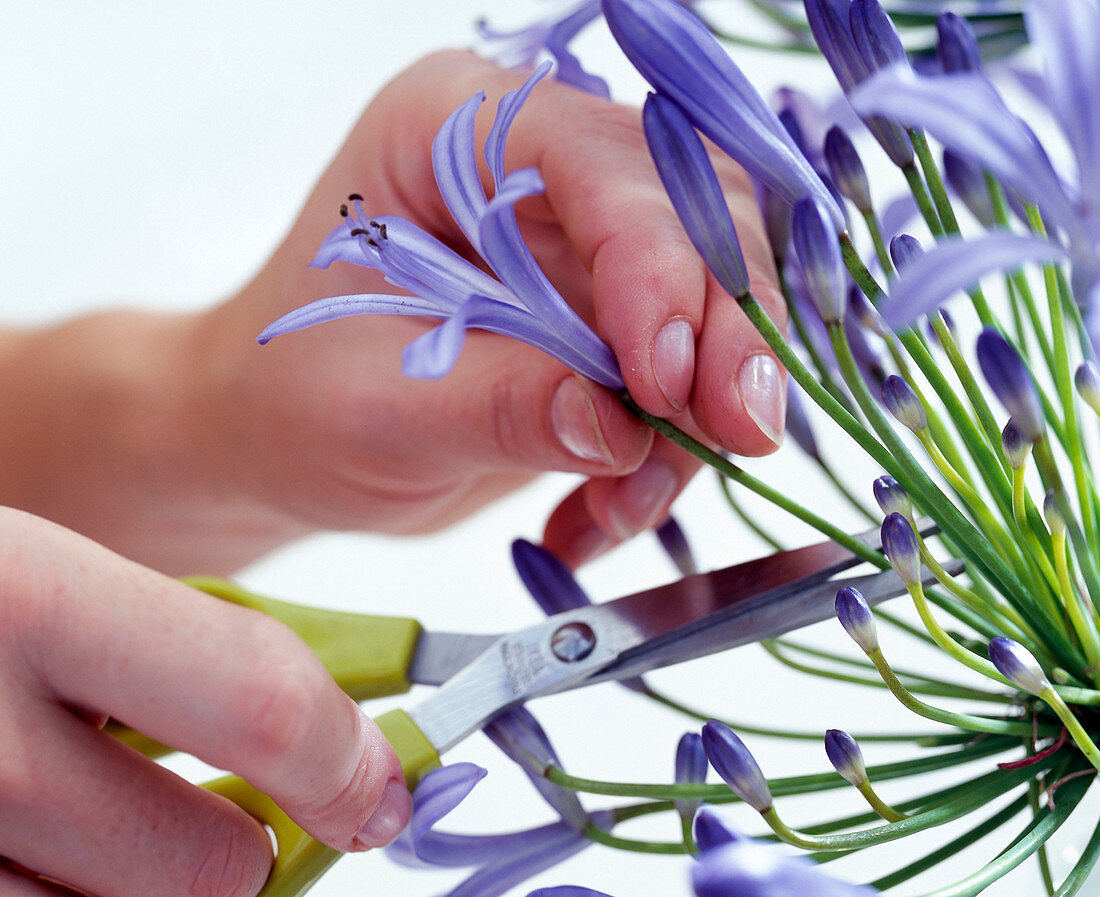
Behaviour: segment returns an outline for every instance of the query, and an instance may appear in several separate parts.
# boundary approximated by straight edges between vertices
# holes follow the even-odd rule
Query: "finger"
[[[547,522],[542,542],[567,564],[575,568],[593,559],[623,541],[658,524],[667,517],[672,503],[700,466],[697,460],[668,441],[659,437],[645,462],[635,472],[623,477],[590,479],[559,504]]]
[[[272,859],[270,840],[259,824],[230,801],[190,784],[51,703],[39,700],[4,716],[11,726],[5,734],[6,761],[3,787],[0,791],[0,815],[4,820],[0,849],[30,870],[98,897],[127,897],[134,894],[180,895],[217,894],[221,897],[248,897],[258,892],[267,877]],[[28,893],[69,893],[42,883]]]
[[[41,878],[28,871],[21,870],[0,860],[0,893],[7,897],[79,897],[79,893],[73,890]]]
[[[233,770],[275,799],[291,817],[321,841],[342,850],[362,849],[392,840],[407,819],[410,803],[398,759],[373,722],[339,689],[314,654],[293,632],[269,617],[211,597],[131,563],[76,535],[26,515],[7,512],[9,550],[23,556],[5,565],[12,594],[34,594],[37,601],[23,610],[32,620],[26,623],[28,666],[57,701],[108,714],[158,740],[195,755],[217,767]],[[54,582],[47,590],[26,571],[49,570]]]

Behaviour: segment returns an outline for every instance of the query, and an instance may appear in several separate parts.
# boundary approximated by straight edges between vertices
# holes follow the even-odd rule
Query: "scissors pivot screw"
[[[572,622],[564,625],[554,632],[550,639],[550,646],[553,653],[559,660],[568,663],[580,661],[590,654],[596,645],[596,634],[588,624],[581,622]]]

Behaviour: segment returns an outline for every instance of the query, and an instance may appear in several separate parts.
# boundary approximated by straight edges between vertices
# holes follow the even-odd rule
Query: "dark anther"
[[[373,247],[378,248],[377,242],[372,238],[368,237],[366,241],[369,245]]]
[[[342,203],[339,208],[339,213],[341,217],[348,217],[349,212],[347,205]]]
[[[355,228],[350,231],[351,236],[365,235],[369,233],[366,229],[362,228]]]
[[[384,223],[380,223],[374,220],[369,221],[369,226],[376,228],[378,231],[379,235],[382,239],[386,239],[387,236],[386,231],[386,226]]]
[[[348,195],[348,201],[363,201],[363,197],[360,194],[354,193]]]

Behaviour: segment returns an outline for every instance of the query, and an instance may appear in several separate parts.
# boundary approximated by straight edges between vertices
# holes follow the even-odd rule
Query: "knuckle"
[[[523,400],[515,378],[509,377],[497,377],[487,392],[489,416],[494,442],[501,457],[509,462],[529,466],[531,462],[530,442],[534,430],[530,420],[522,413],[521,408],[529,407],[530,403]]]
[[[242,825],[240,821],[226,817],[215,810],[202,830],[206,832],[198,862],[192,875],[187,897],[251,897],[259,891],[267,874],[270,858],[265,846],[258,839],[258,833]]]

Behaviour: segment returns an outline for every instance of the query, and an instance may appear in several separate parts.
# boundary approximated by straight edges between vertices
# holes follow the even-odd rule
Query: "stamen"
[[[359,202],[363,201],[363,196],[357,193],[353,193],[348,195],[347,199],[351,202]]]
[[[340,216],[345,218],[348,217],[349,211],[347,206],[344,202],[339,207],[339,212]]]

